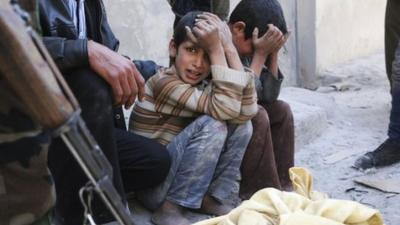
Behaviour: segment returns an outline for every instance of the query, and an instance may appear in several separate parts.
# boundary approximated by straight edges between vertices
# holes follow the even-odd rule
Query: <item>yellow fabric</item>
[[[376,210],[353,201],[343,200],[329,199],[327,195],[312,190],[313,182],[311,174],[306,169],[298,167],[293,167],[289,171],[295,193],[293,192],[285,192],[272,188],[263,189],[254,194],[250,200],[245,201],[239,206],[226,215],[198,222],[193,225],[345,225],[384,225],[381,214]]]

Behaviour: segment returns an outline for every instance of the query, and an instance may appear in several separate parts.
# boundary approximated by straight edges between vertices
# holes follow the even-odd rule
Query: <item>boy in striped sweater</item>
[[[155,209],[152,220],[156,225],[176,225],[191,224],[183,215],[184,209],[198,209],[202,212],[217,215],[226,214],[232,208],[224,201],[234,193],[238,192],[240,176],[240,165],[246,148],[252,134],[252,126],[249,120],[257,113],[257,99],[252,74],[244,71],[227,26],[223,27],[216,17],[211,15],[199,17],[202,12],[191,12],[184,16],[174,29],[174,36],[170,43],[169,48],[172,64],[170,68],[162,69],[146,82],[146,95],[144,101],[136,103],[130,119],[131,131],[146,137],[157,139],[161,143],[167,146],[172,162],[171,168],[165,182],[156,188],[138,194],[139,199],[150,209]]]

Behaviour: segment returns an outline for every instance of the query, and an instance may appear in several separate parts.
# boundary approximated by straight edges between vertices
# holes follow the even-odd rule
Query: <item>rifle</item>
[[[40,37],[32,28],[29,23],[29,14],[22,10],[16,2],[0,1],[0,78],[4,80],[26,107],[32,119],[44,129],[51,130],[55,136],[60,136],[88,177],[93,189],[99,194],[104,202],[120,224],[127,225],[133,225],[129,210],[124,205],[121,198],[112,183],[112,167],[90,133],[80,115],[80,109],[78,103],[43,44]],[[92,222],[89,214],[87,219]]]

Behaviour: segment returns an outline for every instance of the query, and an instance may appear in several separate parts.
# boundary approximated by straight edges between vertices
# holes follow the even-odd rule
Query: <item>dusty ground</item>
[[[375,148],[386,139],[386,134],[390,108],[389,85],[385,74],[383,54],[377,54],[368,57],[349,62],[325,72],[327,78],[323,80],[327,87],[321,87],[319,91],[334,98],[336,104],[328,121],[328,127],[315,141],[297,150],[296,157],[296,164],[310,169],[314,176],[315,190],[327,193],[333,198],[354,200],[379,209],[383,215],[387,225],[395,225],[400,224],[400,195],[392,193],[387,193],[356,184],[354,180],[365,176],[370,177],[390,179],[397,178],[397,186],[400,187],[400,164],[385,168],[363,172],[351,168],[356,158],[362,154]]]

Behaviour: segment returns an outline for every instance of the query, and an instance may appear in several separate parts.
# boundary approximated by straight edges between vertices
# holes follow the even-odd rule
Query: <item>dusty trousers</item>
[[[289,105],[285,102],[278,100],[273,103],[268,105],[259,105],[259,109],[257,115],[252,119],[253,129],[253,134],[244,156],[241,167],[242,180],[240,186],[240,197],[243,199],[248,199],[257,191],[263,188],[270,187],[281,189],[286,189],[290,184],[288,169],[294,165],[294,128],[293,115]]]

